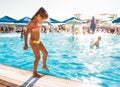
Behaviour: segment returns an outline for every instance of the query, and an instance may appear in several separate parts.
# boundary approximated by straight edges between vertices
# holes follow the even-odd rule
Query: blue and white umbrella
[[[5,17],[0,18],[0,22],[3,23],[15,23],[17,20],[8,16],[3,16]]]
[[[29,23],[31,19],[32,18],[26,17],[25,17],[21,18],[21,19],[16,22],[18,23]]]
[[[81,20],[75,17],[71,17],[73,18],[70,18],[62,22],[66,22],[66,24],[71,24],[72,26],[72,35],[74,35],[75,29],[74,30],[75,25],[80,25],[82,23]]]
[[[112,21],[112,23],[120,23],[120,17]]]

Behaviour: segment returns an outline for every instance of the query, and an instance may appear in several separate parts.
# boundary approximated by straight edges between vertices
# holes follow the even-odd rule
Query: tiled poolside
[[[47,75],[43,75],[43,77],[39,78],[32,77],[32,72],[30,71],[20,69],[9,66],[8,66],[1,64],[0,65],[0,87],[21,87],[19,86],[24,87],[100,87],[100,86],[88,83],[85,83],[74,81],[61,78],[59,78],[52,76]]]

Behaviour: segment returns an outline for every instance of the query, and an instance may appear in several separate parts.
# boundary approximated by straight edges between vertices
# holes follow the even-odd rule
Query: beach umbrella
[[[50,17],[50,22],[53,23],[59,23],[61,22],[55,19],[51,18]]]
[[[24,17],[17,21],[16,24],[21,25],[26,25],[30,22],[31,18],[30,18],[26,16],[27,17]]]
[[[72,26],[72,35],[74,35],[74,29],[75,31],[74,26],[77,25],[81,24],[81,20],[75,17],[71,17],[73,18],[70,18],[62,22],[66,22],[66,24],[71,24]]]
[[[29,23],[31,19],[32,18],[30,18],[26,16],[27,17],[24,17],[17,21],[17,23]]]
[[[55,24],[53,23],[61,23],[61,22],[55,19],[51,18],[50,18],[43,23],[46,23],[51,24],[51,23]]]
[[[66,23],[70,21],[83,21],[75,17],[72,17],[67,19],[63,21],[62,22],[62,23]]]
[[[112,21],[112,23],[120,23],[120,17]]]
[[[71,24],[76,25],[81,24],[81,21],[77,20],[74,19],[74,20],[67,21],[67,24]]]
[[[95,19],[96,18],[92,17],[91,24],[90,23],[90,28],[92,32],[93,35],[94,33],[96,28]]]
[[[8,16],[3,16],[5,17],[0,18],[0,22],[5,23],[15,23],[17,20]]]

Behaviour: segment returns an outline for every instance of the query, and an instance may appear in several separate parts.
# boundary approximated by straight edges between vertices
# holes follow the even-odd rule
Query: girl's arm
[[[29,23],[27,29],[27,30],[24,36],[24,44],[25,42],[24,46],[24,50],[27,50],[28,48],[28,42],[27,44],[28,40],[28,35],[31,31],[31,23]]]

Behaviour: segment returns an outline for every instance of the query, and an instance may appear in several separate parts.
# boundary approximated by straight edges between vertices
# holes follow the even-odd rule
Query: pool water
[[[94,48],[90,48],[89,43],[90,45],[90,40],[96,37],[96,35],[89,35],[83,36],[81,35],[73,37],[64,33],[50,33],[44,34],[46,33],[41,33],[41,39],[45,46],[48,51],[48,57],[47,64],[50,70],[50,72],[41,69],[41,65],[42,61],[40,61],[38,69],[38,71],[44,74],[48,74],[50,75],[68,79],[79,81],[88,82],[101,85],[101,86],[108,87],[120,87],[120,37],[119,35],[101,34],[102,38],[100,42],[100,46],[98,49]],[[15,67],[24,69],[29,70],[33,70],[33,62],[35,58],[30,46],[28,50],[27,51],[23,50],[24,43],[24,39],[19,37],[15,35],[16,36],[11,37],[11,35],[4,35],[0,34],[0,63]]]

